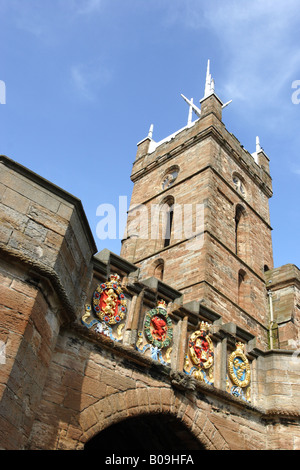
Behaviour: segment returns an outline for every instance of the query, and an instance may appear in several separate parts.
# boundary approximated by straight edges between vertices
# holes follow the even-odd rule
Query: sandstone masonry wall
[[[82,449],[89,440],[112,424],[131,417],[156,414],[183,423],[205,449],[299,449],[300,444],[298,403],[300,382],[297,350],[267,350],[266,331],[236,304],[233,319],[228,307],[234,303],[221,292],[217,292],[212,274],[209,283],[202,283],[197,293],[198,299],[186,299],[180,289],[159,280],[123,258],[106,250],[97,253],[80,201],[6,157],[0,157],[0,195],[0,339],[5,345],[5,360],[0,366],[0,448],[5,449]],[[111,273],[119,273],[128,304],[128,311],[122,332],[112,338],[88,328],[81,321],[97,285],[107,280]],[[166,302],[174,330],[170,362],[164,365],[136,348],[145,315],[162,297]],[[214,385],[209,385],[184,372],[189,335],[198,329],[201,321],[209,321],[215,350]],[[233,351],[237,340],[246,344],[246,354],[251,366],[251,402],[242,401],[228,392],[226,381],[228,355]],[[290,323],[296,326],[298,318],[295,312]],[[207,234],[205,243],[213,243]],[[294,275],[282,277],[296,279],[293,269]],[[253,270],[253,280],[258,277]]]

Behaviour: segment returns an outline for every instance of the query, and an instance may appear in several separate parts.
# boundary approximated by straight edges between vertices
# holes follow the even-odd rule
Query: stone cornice
[[[300,418],[300,413],[296,410],[289,410],[280,408],[272,409],[266,409],[253,405],[234,396],[225,391],[199,381],[183,372],[171,369],[171,367],[163,365],[149,357],[142,355],[131,346],[127,346],[117,342],[104,335],[92,331],[77,323],[68,326],[68,331],[95,345],[97,347],[106,349],[130,362],[133,366],[137,366],[141,372],[154,374],[182,394],[195,394],[195,397],[203,397],[214,400],[216,411],[220,410],[215,401],[217,399],[236,410],[236,412],[245,410],[258,416],[263,420],[268,420],[274,418],[281,418],[290,419],[297,422]],[[261,357],[267,353],[261,352]],[[270,355],[273,351],[268,352]],[[284,353],[286,351],[279,351]]]
[[[273,195],[271,187],[268,187],[259,174],[264,173],[271,181],[271,177],[258,166],[254,161],[250,153],[240,146],[240,153],[234,148],[235,144],[240,145],[238,140],[223,127],[227,135],[223,136],[215,126],[211,125],[197,134],[189,138],[183,143],[174,148],[170,151],[166,151],[163,155],[155,157],[155,152],[153,152],[153,161],[151,162],[145,167],[135,173],[134,172],[134,164],[146,156],[143,156],[134,163],[131,179],[134,183],[139,179],[158,167],[164,164],[168,160],[172,159],[194,145],[209,137],[213,138],[236,162],[260,188],[265,194],[269,198]],[[257,171],[255,171],[250,167],[255,165],[257,165]],[[252,159],[251,163],[246,161]],[[227,142],[231,139],[231,143]]]
[[[139,268],[135,265],[131,263],[124,258],[112,252],[107,249],[103,249],[102,251],[94,255],[93,260],[94,265],[104,272],[105,272],[105,266],[112,266],[124,272],[128,275],[131,273],[138,272]],[[110,273],[107,271],[107,276]]]

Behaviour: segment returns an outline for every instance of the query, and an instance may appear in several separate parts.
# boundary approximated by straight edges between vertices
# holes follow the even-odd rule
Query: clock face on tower
[[[246,195],[246,193],[244,185],[240,178],[238,176],[234,175],[233,178],[233,182],[235,186],[236,191],[238,191],[244,198]]]
[[[168,172],[163,179],[162,184],[162,189],[164,190],[172,186],[176,179],[178,175],[178,170],[172,170]]]

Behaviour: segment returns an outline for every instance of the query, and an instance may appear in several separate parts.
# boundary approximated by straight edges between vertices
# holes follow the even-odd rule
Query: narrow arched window
[[[158,233],[161,241],[159,245],[159,249],[167,247],[170,245],[172,237],[173,226],[174,210],[174,196],[169,196],[163,199],[159,205],[158,208],[155,219],[153,219],[154,225],[158,228],[155,232],[158,237]]]
[[[246,212],[243,206],[239,205],[236,206],[235,219],[235,251],[236,255],[243,259],[245,261],[247,261],[248,249],[248,238],[247,221]]]
[[[172,229],[173,222],[174,210],[174,205],[170,206],[166,213],[166,223],[164,241],[164,247],[170,246]]]
[[[242,268],[238,273],[238,302],[239,306],[245,309],[247,300],[247,294],[246,277],[246,273]]]
[[[154,272],[154,276],[157,278],[162,281],[163,280],[164,272],[164,261],[160,259],[155,263]]]

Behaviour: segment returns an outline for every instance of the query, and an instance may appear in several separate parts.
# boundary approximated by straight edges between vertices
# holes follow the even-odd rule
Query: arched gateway
[[[98,253],[80,201],[66,192],[5,156],[0,158],[0,449],[72,449],[107,448],[107,442],[116,449],[130,445],[131,438],[140,446],[150,449],[170,448],[241,449],[300,449],[299,382],[299,299],[300,275],[297,266],[289,265],[274,269],[268,199],[273,195],[267,156],[258,144],[254,156],[245,150],[222,123],[222,111],[225,106],[216,94],[208,67],[205,91],[200,110],[189,100],[190,109],[188,125],[158,143],[154,141],[151,133],[139,143],[131,177],[134,185],[128,219],[128,228],[119,256],[105,249]],[[175,206],[171,233],[157,239],[153,218],[162,201]],[[132,216],[140,211],[143,215],[143,229],[137,232]],[[191,119],[192,110],[196,112],[196,121]],[[172,170],[172,179],[164,180]]]
[[[149,415],[142,415],[126,419],[110,426],[102,431],[87,442],[84,447],[85,450],[112,451],[126,451],[130,450],[141,451],[170,451],[205,450],[205,448],[195,437],[184,423],[170,415],[166,414],[151,414]]]

